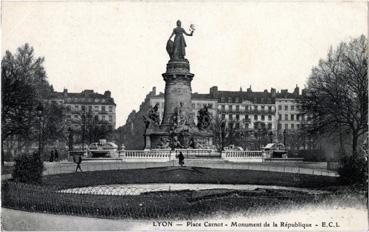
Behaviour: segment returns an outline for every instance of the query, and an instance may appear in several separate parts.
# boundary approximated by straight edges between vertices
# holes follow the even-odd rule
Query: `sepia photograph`
[[[8,231],[328,231],[368,231],[368,2],[364,0],[296,1],[183,0],[179,1],[71,0],[2,0],[1,9],[1,230]]]

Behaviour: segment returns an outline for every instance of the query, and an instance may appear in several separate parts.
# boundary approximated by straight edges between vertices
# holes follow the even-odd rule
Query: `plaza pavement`
[[[235,163],[226,161],[219,159],[185,159],[185,166],[194,167],[201,167],[219,169],[241,169],[276,172],[294,173],[311,175],[328,176],[338,176],[337,172],[326,169],[326,162],[288,162],[282,163],[278,162],[248,163]],[[178,166],[178,161],[176,160],[165,162],[126,162],[118,160],[90,160],[82,162],[81,166],[83,171],[97,171],[106,170],[129,169],[138,169],[162,167],[174,166]],[[68,173],[75,172],[76,164],[69,161],[62,161],[58,162],[44,162],[45,166],[44,175],[50,175],[62,173]],[[2,180],[10,179],[12,175],[8,174],[6,175],[2,175]]]
[[[191,159],[187,159],[185,162],[185,166],[194,167],[200,167],[220,169],[242,169],[264,171],[279,172],[296,173],[313,175],[332,176],[339,176],[336,172],[326,169],[326,163],[283,163],[285,164],[277,163],[234,163],[221,160]],[[172,160],[174,161],[162,162],[130,162],[116,161],[110,162],[106,161],[102,162],[98,161],[93,161],[83,162],[81,166],[83,171],[113,170],[114,169],[137,169],[150,168],[174,166],[178,166],[178,160]],[[45,162],[46,170],[43,174],[47,175],[61,173],[67,173],[74,172],[77,165],[71,162],[52,162],[54,163]]]

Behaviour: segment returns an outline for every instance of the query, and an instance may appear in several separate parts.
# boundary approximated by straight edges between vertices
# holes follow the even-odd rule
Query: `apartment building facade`
[[[92,90],[84,90],[79,93],[74,93],[70,92],[66,89],[64,89],[63,92],[53,92],[52,96],[50,101],[53,102],[64,105],[66,109],[66,113],[67,121],[70,125],[72,129],[77,129],[81,127],[82,118],[88,114],[92,115],[96,119],[101,122],[104,122],[110,124],[113,130],[116,126],[116,105],[113,98],[111,96],[111,91],[105,91],[104,94],[97,93]]]
[[[272,131],[296,130],[301,128],[302,124],[306,123],[306,116],[302,115],[299,99],[301,95],[298,87],[291,93],[286,90],[282,90],[278,92],[274,89],[257,92],[252,91],[251,87],[244,91],[221,91],[215,86],[210,88],[209,94],[204,94],[192,93],[192,100],[193,112],[195,115],[195,122],[197,122],[197,117],[198,112],[204,105],[208,106],[209,110],[213,116],[225,121],[227,126],[232,126],[238,129],[254,129],[263,128]],[[159,113],[161,120],[164,112],[164,94],[160,93],[157,95],[151,95],[150,100],[150,105],[153,106],[159,102]]]

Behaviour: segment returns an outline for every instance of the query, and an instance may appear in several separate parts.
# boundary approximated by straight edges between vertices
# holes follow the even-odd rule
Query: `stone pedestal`
[[[193,120],[192,106],[191,97],[192,93],[191,82],[195,74],[190,73],[190,66],[187,60],[181,61],[168,61],[166,72],[162,74],[163,78],[166,83],[165,88],[165,92],[164,113],[163,118],[162,125],[167,125],[171,124],[172,117],[175,112],[176,108],[180,107],[182,103],[183,106],[181,107],[188,120]]]
[[[171,60],[167,63],[166,72],[162,74],[163,78],[166,83],[165,87],[164,108],[163,118],[160,126],[153,127],[151,126],[146,130],[145,137],[146,144],[145,149],[163,148],[163,146],[168,140],[171,145],[176,138],[180,143],[182,148],[194,148],[190,146],[195,142],[200,143],[203,146],[212,146],[212,140],[213,134],[209,131],[200,131],[196,126],[194,122],[194,116],[191,99],[192,95],[191,82],[195,74],[190,73],[190,65],[187,59],[184,60]]]

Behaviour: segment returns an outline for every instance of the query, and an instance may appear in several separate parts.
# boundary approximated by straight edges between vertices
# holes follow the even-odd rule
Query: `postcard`
[[[2,2],[1,123],[1,223],[3,231],[303,231],[368,231],[368,3],[364,1],[170,1],[16,1],[6,0]]]

